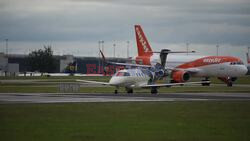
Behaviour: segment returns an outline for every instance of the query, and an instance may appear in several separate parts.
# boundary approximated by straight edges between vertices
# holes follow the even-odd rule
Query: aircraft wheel
[[[127,89],[127,93],[129,94],[133,93],[133,89]]]
[[[170,80],[170,83],[176,83],[176,81],[174,80]]]
[[[202,83],[202,86],[210,86],[210,83]]]
[[[228,82],[227,85],[228,87],[232,87],[233,85],[233,83],[232,82]]]
[[[151,94],[157,94],[158,93],[157,88],[151,88]]]
[[[210,82],[208,83],[203,81],[209,81],[209,77],[205,77],[205,79],[203,79],[201,84],[203,85],[201,86],[210,86]]]

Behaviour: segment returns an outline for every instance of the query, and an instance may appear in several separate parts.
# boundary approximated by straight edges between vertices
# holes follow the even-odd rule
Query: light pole
[[[189,43],[186,43],[186,46],[187,54],[188,56],[189,47]]]
[[[8,55],[8,39],[5,39],[6,43],[6,55]]]
[[[129,58],[129,43],[131,42],[127,41],[127,58]]]
[[[215,51],[218,53],[216,53],[218,57],[219,53],[219,45],[216,45],[217,50]]]
[[[98,64],[98,74],[100,74],[100,53],[101,41],[99,39],[98,44],[98,54],[99,58],[98,61],[99,59]]]
[[[101,43],[102,47],[102,52],[104,55],[104,41],[102,39]],[[102,60],[102,67],[104,70],[104,62]],[[102,72],[103,74],[103,71]]]
[[[116,52],[115,47],[116,49],[116,44],[114,42],[113,46],[113,50],[114,56],[115,59],[115,52],[116,54],[115,50]]]
[[[104,41],[103,40],[101,41],[102,45],[102,51],[104,55]]]

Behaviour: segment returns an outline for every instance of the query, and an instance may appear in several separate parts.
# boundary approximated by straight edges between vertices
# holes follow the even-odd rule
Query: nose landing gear
[[[151,90],[151,94],[155,94],[154,95],[158,93],[157,87],[152,87]]]

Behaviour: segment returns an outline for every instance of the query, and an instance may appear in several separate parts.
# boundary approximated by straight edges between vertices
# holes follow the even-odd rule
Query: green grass
[[[164,141],[168,140],[173,141],[180,141],[178,140],[191,141],[197,140],[206,141],[246,141],[250,140],[250,102],[127,102],[123,103],[85,103],[63,104],[0,104],[0,140],[17,141],[15,140],[24,141],[31,140],[42,141],[46,140],[59,141],[65,140],[76,141],[133,141]]]
[[[196,93],[204,92],[213,93],[217,92],[234,93],[234,92],[241,93],[250,93],[250,87],[242,87],[234,86],[236,87],[218,86],[214,86],[206,87],[200,86],[194,87],[186,86],[182,86],[180,87],[162,88],[160,88],[158,92],[161,93],[187,93],[185,92]],[[82,93],[113,93],[115,89],[116,88],[110,87],[83,87],[85,88],[81,88],[80,91]],[[150,93],[150,89],[134,89],[134,93]],[[119,93],[126,93],[125,89],[124,88],[120,88],[122,89],[119,89]]]
[[[101,76],[103,77],[97,76],[83,76],[85,77],[79,76],[55,76],[51,77],[43,76],[23,77],[6,77],[0,76],[0,80],[36,80],[38,82],[63,82],[61,81],[68,82],[73,82],[77,79],[93,80],[98,81],[103,81],[108,82],[111,77],[109,76]],[[241,77],[236,80],[235,84],[250,84],[250,76],[243,76],[245,77]],[[210,79],[212,83],[221,84],[223,84],[223,82],[218,79],[214,77],[213,77]],[[199,81],[202,79],[200,78],[192,78],[191,82],[192,81]],[[167,79],[170,80],[170,78]]]
[[[0,86],[0,93],[54,93],[58,92],[58,88],[56,87],[47,87],[35,86],[29,87],[31,86]]]
[[[179,86],[181,87],[161,88],[159,89],[159,93],[184,93],[188,92],[193,93],[198,93],[202,92],[207,93],[213,93],[217,92],[232,93],[236,92],[239,93],[250,93],[250,87],[245,87],[235,86],[231,87],[223,86],[212,86],[208,87],[198,86]],[[59,89],[57,85],[49,85],[51,86],[46,85],[42,86],[32,85],[33,86],[27,85],[3,85],[5,86],[0,86],[0,93],[55,93],[59,92]],[[114,87],[81,87],[79,93],[113,93],[115,89]],[[134,89],[134,93],[150,93],[150,89]],[[126,93],[126,92],[124,88],[120,88],[118,93]]]
[[[58,89],[58,85],[62,82],[69,82],[67,83],[75,82],[76,79],[81,79],[99,81],[107,82],[111,78],[108,76],[101,77],[95,76],[77,77],[73,76],[51,77],[47,77],[43,76],[45,77],[0,77],[0,79],[13,80],[14,80],[14,78],[19,81],[9,82],[3,81],[0,85],[0,93],[6,93],[4,92],[14,93],[25,92],[29,93],[34,92],[34,93],[39,92],[45,93],[47,92],[54,93],[59,92]],[[239,92],[250,93],[250,87],[232,86],[234,87],[227,87],[224,85],[220,86],[202,87],[194,86],[190,87],[190,86],[179,87],[165,88],[161,88],[159,89],[159,93],[170,93],[179,92],[177,93],[186,92]],[[113,87],[82,87],[79,92],[86,93],[113,93],[115,88]],[[248,75],[247,77],[243,77],[239,78],[236,82],[236,84],[246,84],[250,85],[250,78]],[[135,89],[136,94],[137,93],[148,93],[151,91],[148,89]],[[214,83],[218,84],[218,83],[222,84],[223,83],[215,78],[211,78],[212,84]],[[123,93],[127,92],[122,87],[119,91]],[[192,81],[201,81],[198,79],[193,77]],[[33,81],[28,81],[31,80]]]

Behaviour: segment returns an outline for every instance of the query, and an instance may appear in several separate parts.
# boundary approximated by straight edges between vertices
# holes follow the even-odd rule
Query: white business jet
[[[150,88],[151,90],[151,94],[157,94],[158,92],[157,88],[163,87],[167,87],[179,85],[192,84],[200,84],[205,82],[194,82],[176,83],[156,84],[156,81],[159,80],[168,75],[166,70],[164,69],[165,67],[165,62],[164,65],[158,63],[154,66],[134,64],[111,62],[106,61],[106,60],[102,52],[100,51],[101,54],[104,62],[107,64],[118,65],[129,67],[133,67],[130,69],[126,69],[120,70],[113,75],[109,82],[90,81],[86,80],[75,80],[79,82],[92,83],[97,84],[114,86],[116,88],[115,90],[115,94],[117,94],[120,87],[125,87],[127,93],[133,93],[133,89],[136,88]]]

